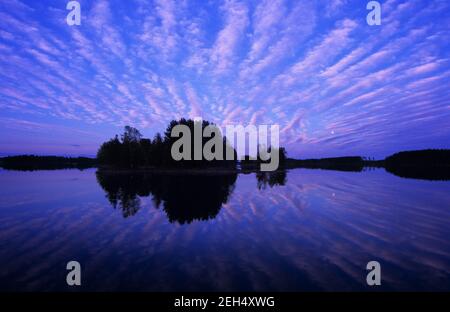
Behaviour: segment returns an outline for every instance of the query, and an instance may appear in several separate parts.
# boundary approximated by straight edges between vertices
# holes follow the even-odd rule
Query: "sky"
[[[121,131],[125,125],[136,126],[147,138],[163,131],[171,119],[200,117],[220,125],[280,125],[280,145],[286,147],[289,156],[302,158],[356,155],[380,158],[399,151],[428,148],[450,148],[450,2],[446,0],[379,0],[382,5],[380,26],[369,26],[366,21],[368,0],[263,0],[259,1],[165,0],[81,0],[81,26],[69,26],[66,21],[68,0],[0,0],[0,155],[29,154],[49,155],[94,156],[99,145]]]

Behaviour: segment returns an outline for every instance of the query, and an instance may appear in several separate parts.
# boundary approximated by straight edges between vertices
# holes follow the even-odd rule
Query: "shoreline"
[[[349,172],[362,172],[377,168],[401,177],[432,180],[450,180],[450,149],[432,150],[424,150],[399,152],[382,160],[368,159],[360,156],[308,159],[298,159],[286,158],[276,171],[261,171],[260,161],[245,160],[237,161],[232,166],[228,164],[214,164],[214,167],[193,168],[183,164],[176,167],[164,166],[137,166],[133,169],[126,166],[117,166],[102,164],[95,158],[77,157],[38,156],[30,155],[13,156],[0,158],[0,168],[7,170],[26,171],[53,170],[75,169],[82,170],[95,168],[99,173],[108,175],[119,174],[156,174],[179,175],[220,175],[249,174],[253,173],[270,175],[297,169],[316,169]]]
[[[219,175],[240,174],[263,173],[269,173],[283,172],[287,171],[291,169],[298,169],[296,168],[286,168],[278,169],[274,171],[262,171],[258,169],[245,169],[209,168],[198,169],[192,168],[193,169],[170,168],[150,168],[128,169],[107,168],[97,167],[97,172],[104,174],[158,174],[187,175]]]

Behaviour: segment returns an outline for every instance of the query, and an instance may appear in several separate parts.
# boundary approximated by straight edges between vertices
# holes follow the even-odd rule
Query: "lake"
[[[270,175],[254,174],[189,175],[159,174],[112,175],[96,173],[97,169],[22,172],[0,170],[0,291],[304,291],[349,291],[358,290],[377,291],[435,290],[450,291],[450,182],[405,179],[386,173],[383,169],[361,172],[349,172],[297,169]],[[66,264],[71,260],[79,261],[82,269],[82,286],[75,288],[66,285]],[[381,264],[382,286],[370,287],[366,284],[366,264],[373,259]]]

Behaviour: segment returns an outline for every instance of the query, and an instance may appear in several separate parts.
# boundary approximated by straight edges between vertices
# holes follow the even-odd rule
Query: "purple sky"
[[[446,0],[382,0],[382,26],[369,26],[366,22],[366,0],[291,1],[285,0],[250,1],[136,0],[103,0],[81,1],[82,26],[66,25],[66,1],[1,0],[0,9],[0,155],[22,154],[95,155],[98,145],[121,131],[124,125],[136,126],[147,138],[164,129],[171,119],[199,116],[223,126],[230,124],[279,124],[281,143],[292,157],[310,157],[356,155],[380,157],[402,150],[429,148],[450,148],[450,2]]]

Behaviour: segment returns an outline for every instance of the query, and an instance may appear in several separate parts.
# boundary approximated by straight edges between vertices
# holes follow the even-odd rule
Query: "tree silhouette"
[[[268,185],[271,189],[275,186],[283,186],[286,184],[287,180],[287,174],[286,170],[277,170],[279,171],[267,172],[257,172],[256,174],[257,182],[257,186],[259,190],[266,189]]]
[[[153,140],[143,138],[141,133],[136,129],[130,126],[126,126],[120,140],[118,136],[102,144],[97,153],[97,158],[100,165],[117,168],[129,168],[133,169],[145,167],[168,168],[236,168],[237,153],[221,133],[219,128],[212,123],[203,120],[201,124],[193,120],[180,119],[171,121],[165,131],[163,136],[157,132]],[[184,159],[177,161],[172,157],[171,151],[173,144],[180,138],[172,137],[172,130],[179,125],[187,126],[191,133],[191,147],[194,147],[195,133],[195,127],[198,126],[202,134],[206,127],[214,128],[212,138],[205,138],[201,134],[201,160],[194,159],[194,148],[191,148],[190,160]],[[207,142],[213,138],[218,139],[223,143],[223,153],[221,159],[206,160],[203,156],[203,150]],[[227,153],[234,156],[234,160],[226,160]],[[211,152],[216,153],[214,144]],[[214,137],[219,134],[218,138]]]
[[[141,141],[142,135],[137,129],[129,126],[125,126],[123,135],[122,136],[122,142],[124,143],[128,143],[133,142],[138,143]]]
[[[200,168],[211,167],[232,168],[236,168],[237,158],[237,153],[224,136],[222,136],[220,129],[214,124],[204,120],[200,121],[195,121],[191,119],[187,120],[183,118],[178,121],[171,121],[166,129],[164,133],[164,140],[166,148],[166,153],[170,154],[165,159],[171,167],[184,168]],[[205,137],[201,136],[201,150],[202,154],[206,143],[213,138],[219,140],[223,145],[223,150],[221,156],[222,160],[215,159],[213,160],[206,160],[203,156],[201,160],[195,160],[195,153],[194,149],[196,137],[195,136],[195,129],[196,125],[202,134],[207,127],[214,129],[212,137]],[[171,146],[179,139],[172,137],[172,131],[175,127],[181,125],[185,126],[190,130],[191,136],[190,144],[191,143],[190,159],[192,160],[186,161],[187,160],[175,161],[170,155]],[[226,160],[227,153],[233,155],[233,160]],[[214,154],[216,152],[215,147],[211,150]]]
[[[387,171],[398,176],[406,178],[412,178],[430,180],[450,180],[450,150],[420,150],[418,151],[409,151],[397,153],[386,158],[384,162],[385,168]]]
[[[30,171],[39,170],[54,170],[70,168],[76,168],[80,170],[95,167],[97,164],[97,160],[95,159],[84,157],[79,157],[75,158],[71,157],[47,156],[22,155],[20,156],[11,156],[5,157],[0,159],[0,167],[10,170]]]
[[[271,163],[271,158],[267,159],[265,155],[263,156],[260,151],[262,147],[258,146],[257,155],[253,156],[247,155],[244,156],[240,163],[241,164],[241,168],[246,169],[252,170],[260,168],[261,164],[266,163]],[[278,157],[279,161],[278,166],[279,169],[284,169],[286,166],[287,154],[285,148],[281,147],[277,149],[272,147],[268,147],[266,151],[267,154],[276,155],[278,152]]]
[[[124,218],[132,216],[138,212],[141,207],[140,197],[147,197],[151,195],[156,208],[162,207],[166,214],[170,222],[176,222],[181,224],[190,223],[196,220],[207,220],[215,218],[219,212],[223,204],[227,202],[236,182],[237,177],[237,173],[217,174],[169,174],[147,173],[120,174],[97,171],[96,175],[98,183],[106,193],[106,196],[115,209],[120,209]]]

